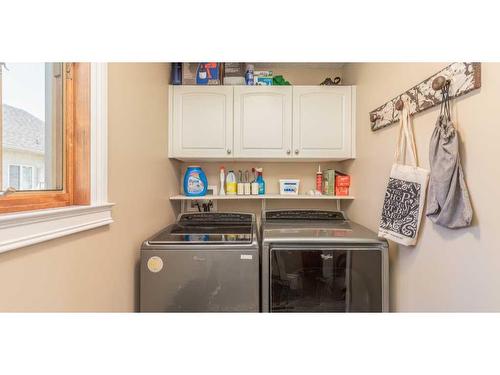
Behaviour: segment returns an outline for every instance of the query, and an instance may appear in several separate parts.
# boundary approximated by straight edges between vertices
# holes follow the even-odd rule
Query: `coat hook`
[[[451,81],[443,76],[439,76],[435,78],[434,79],[432,83],[432,87],[434,91],[438,91],[443,89],[443,88],[451,83]]]
[[[370,120],[373,124],[374,123],[381,117],[379,115],[375,113],[371,113],[370,116]]]
[[[401,98],[400,98],[396,101],[395,106],[396,110],[401,111],[403,108],[404,104]]]

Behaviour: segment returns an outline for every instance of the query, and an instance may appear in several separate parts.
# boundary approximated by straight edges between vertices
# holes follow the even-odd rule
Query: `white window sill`
[[[73,206],[61,208],[6,214],[0,215],[0,253],[72,234],[110,224],[113,222],[111,212],[113,204],[109,203],[86,206]]]

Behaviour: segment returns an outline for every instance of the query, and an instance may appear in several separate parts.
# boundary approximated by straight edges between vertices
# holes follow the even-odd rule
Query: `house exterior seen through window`
[[[0,69],[0,78],[1,82],[0,101],[2,108],[0,119],[0,127],[2,132],[0,153],[1,165],[1,186],[4,191],[10,187],[20,191],[41,190],[59,190],[63,188],[64,162],[63,149],[64,145],[63,122],[63,69],[61,63],[5,63]]]
[[[43,190],[43,186],[41,182],[40,176],[35,176],[33,166],[19,165],[9,165],[8,170],[8,179],[6,185],[14,188],[17,190]]]

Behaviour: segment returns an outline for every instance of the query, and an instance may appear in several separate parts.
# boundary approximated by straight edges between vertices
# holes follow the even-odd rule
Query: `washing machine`
[[[140,312],[259,312],[259,245],[255,214],[213,212],[215,213],[186,213],[179,216],[177,222],[169,226],[144,242],[141,249],[140,282]]]
[[[344,212],[320,210],[267,210],[262,213],[261,228],[262,243],[261,266],[261,309],[265,312],[387,312],[389,308],[389,273],[388,244],[386,240],[378,238],[375,233],[360,225],[349,220]]]

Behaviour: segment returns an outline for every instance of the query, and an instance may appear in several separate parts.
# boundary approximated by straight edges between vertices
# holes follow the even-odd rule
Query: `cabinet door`
[[[268,158],[282,158],[291,156],[292,110],[292,87],[243,86],[234,88],[234,139],[235,157]]]
[[[345,159],[353,157],[353,147],[352,100],[353,88],[349,86],[295,86],[293,90],[293,145],[294,158],[316,158]]]
[[[171,157],[186,158],[204,157],[225,158],[232,158],[233,122],[233,87],[221,86],[173,86],[172,108],[171,141]]]

